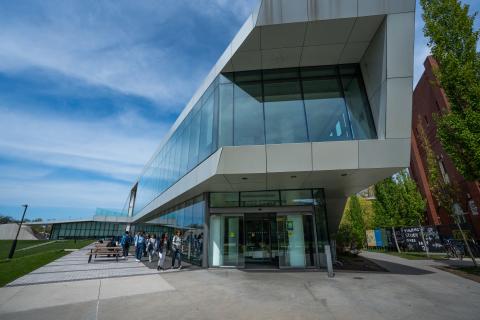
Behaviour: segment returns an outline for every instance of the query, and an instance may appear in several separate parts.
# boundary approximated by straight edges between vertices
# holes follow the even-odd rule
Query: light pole
[[[11,259],[13,257],[15,250],[17,242],[17,239],[21,229],[21,227],[23,223],[26,211],[27,211],[28,205],[29,204],[25,204],[21,206],[25,208],[23,213],[22,218],[20,222],[19,228],[18,228],[16,236],[12,244],[8,258],[9,259]]]

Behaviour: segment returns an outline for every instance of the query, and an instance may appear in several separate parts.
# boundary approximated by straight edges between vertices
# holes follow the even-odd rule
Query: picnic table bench
[[[93,256],[94,260],[98,256],[110,256],[115,257],[115,258],[118,263],[118,259],[121,253],[123,256],[123,251],[121,247],[109,247],[108,248],[106,244],[96,244],[94,248],[91,248],[89,253],[86,254],[90,257],[88,259],[88,263],[90,263]]]

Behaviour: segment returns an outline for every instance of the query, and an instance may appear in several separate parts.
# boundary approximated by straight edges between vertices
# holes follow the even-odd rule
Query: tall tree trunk
[[[425,249],[426,254],[429,259],[430,257],[429,249],[428,247],[428,243],[426,242],[423,230],[423,227],[420,222],[419,225],[422,239]]]
[[[399,247],[397,238],[396,236],[395,227],[392,227],[392,230],[395,243],[398,253],[401,253],[400,247]]]
[[[470,247],[464,233],[458,220],[458,218],[455,218],[456,223],[459,229],[462,236],[464,242],[467,248],[469,256],[470,256],[474,265],[474,266],[478,268],[478,266],[474,256],[473,255]]]

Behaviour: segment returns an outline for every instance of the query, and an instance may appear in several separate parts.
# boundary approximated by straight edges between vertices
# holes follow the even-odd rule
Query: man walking
[[[145,239],[143,235],[143,232],[140,232],[136,240],[136,261],[139,262],[141,261],[142,256],[145,249]]]
[[[122,246],[123,253],[123,257],[124,256],[126,260],[129,252],[130,242],[130,240],[129,231],[125,231],[125,233],[122,237],[120,241],[120,245]]]

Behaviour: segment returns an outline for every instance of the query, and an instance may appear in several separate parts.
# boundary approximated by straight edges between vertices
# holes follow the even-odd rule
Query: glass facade
[[[177,230],[181,232],[182,242],[182,248],[181,252],[183,260],[196,265],[201,265],[202,261],[203,247],[203,234],[205,214],[205,202],[203,196],[198,196],[168,210],[161,213],[161,216],[145,223],[141,224],[131,224],[130,229],[130,234],[133,235],[137,232],[142,231],[147,234],[154,234],[158,236],[164,233],[168,233],[171,238]],[[114,236],[118,242],[120,238],[124,233],[127,227],[127,223],[88,221],[83,222],[72,222],[53,224],[50,238],[51,240],[66,239],[108,239]]]
[[[251,71],[223,74],[216,78],[197,103],[145,169],[138,183],[134,213],[135,215],[178,180],[222,146],[254,145],[368,139],[376,139],[376,132],[358,64],[341,66],[313,67]]]
[[[149,221],[149,224],[161,225],[171,237],[176,230],[181,231],[182,245],[181,253],[182,255],[182,259],[196,265],[202,265],[204,231],[205,213],[205,201],[203,196],[198,196],[179,205],[162,212],[159,217]]]
[[[126,223],[103,222],[93,221],[87,221],[83,222],[72,222],[57,224],[53,224],[50,237],[51,240],[66,239],[101,239],[121,236],[125,232],[127,225]]]

